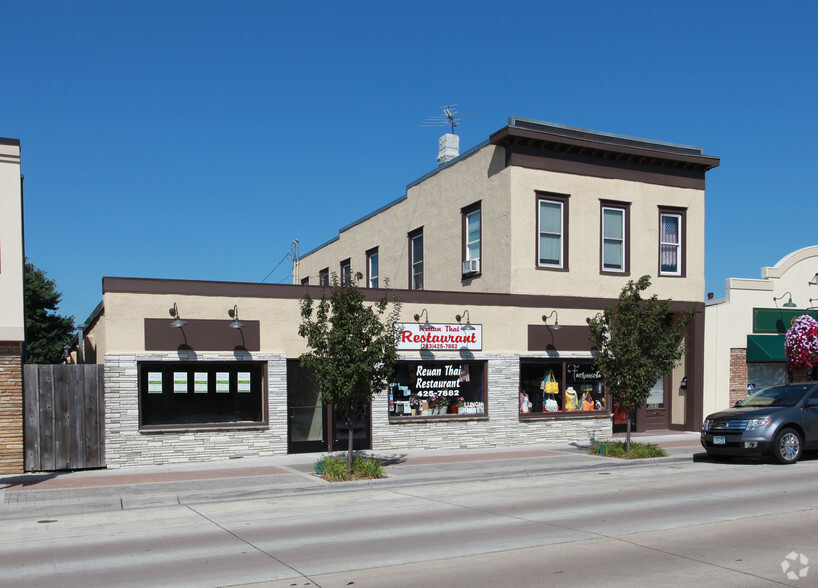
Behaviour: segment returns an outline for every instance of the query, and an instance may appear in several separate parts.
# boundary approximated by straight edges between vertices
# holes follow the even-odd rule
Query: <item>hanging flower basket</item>
[[[785,336],[785,353],[787,357],[789,368],[796,370],[806,370],[818,364],[818,321],[808,315],[802,315],[795,320]]]

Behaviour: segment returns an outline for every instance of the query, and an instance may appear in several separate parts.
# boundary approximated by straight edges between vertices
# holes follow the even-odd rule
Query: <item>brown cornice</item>
[[[579,129],[543,127],[542,129],[508,126],[491,135],[490,143],[504,147],[506,151],[506,166],[515,166],[582,175],[615,179],[623,179],[686,188],[704,189],[705,173],[720,164],[719,158],[704,155],[696,148],[659,143],[636,139],[599,134]]]

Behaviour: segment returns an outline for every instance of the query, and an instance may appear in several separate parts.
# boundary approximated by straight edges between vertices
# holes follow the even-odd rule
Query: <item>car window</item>
[[[790,407],[796,404],[813,385],[795,384],[794,385],[776,386],[762,389],[757,391],[738,403],[738,406],[747,407]]]

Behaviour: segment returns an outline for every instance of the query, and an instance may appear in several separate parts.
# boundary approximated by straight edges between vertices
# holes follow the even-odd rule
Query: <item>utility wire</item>
[[[262,281],[261,279],[261,283],[264,283],[276,270],[290,255],[289,251],[267,275]]]

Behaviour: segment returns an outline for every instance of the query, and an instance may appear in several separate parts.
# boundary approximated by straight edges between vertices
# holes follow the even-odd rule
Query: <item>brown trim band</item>
[[[300,300],[308,293],[314,298],[318,298],[324,293],[328,293],[328,288],[315,285],[266,284],[254,283],[135,278],[103,277],[103,293],[177,294],[182,295],[245,297]],[[438,291],[432,290],[398,290],[379,288],[380,289],[361,289],[368,301],[375,301],[386,295],[403,303],[451,304],[529,308],[547,307],[561,309],[579,309],[600,310],[616,305],[617,298],[590,298],[575,296]],[[697,301],[670,301],[671,311],[690,311],[703,312],[704,303]]]

